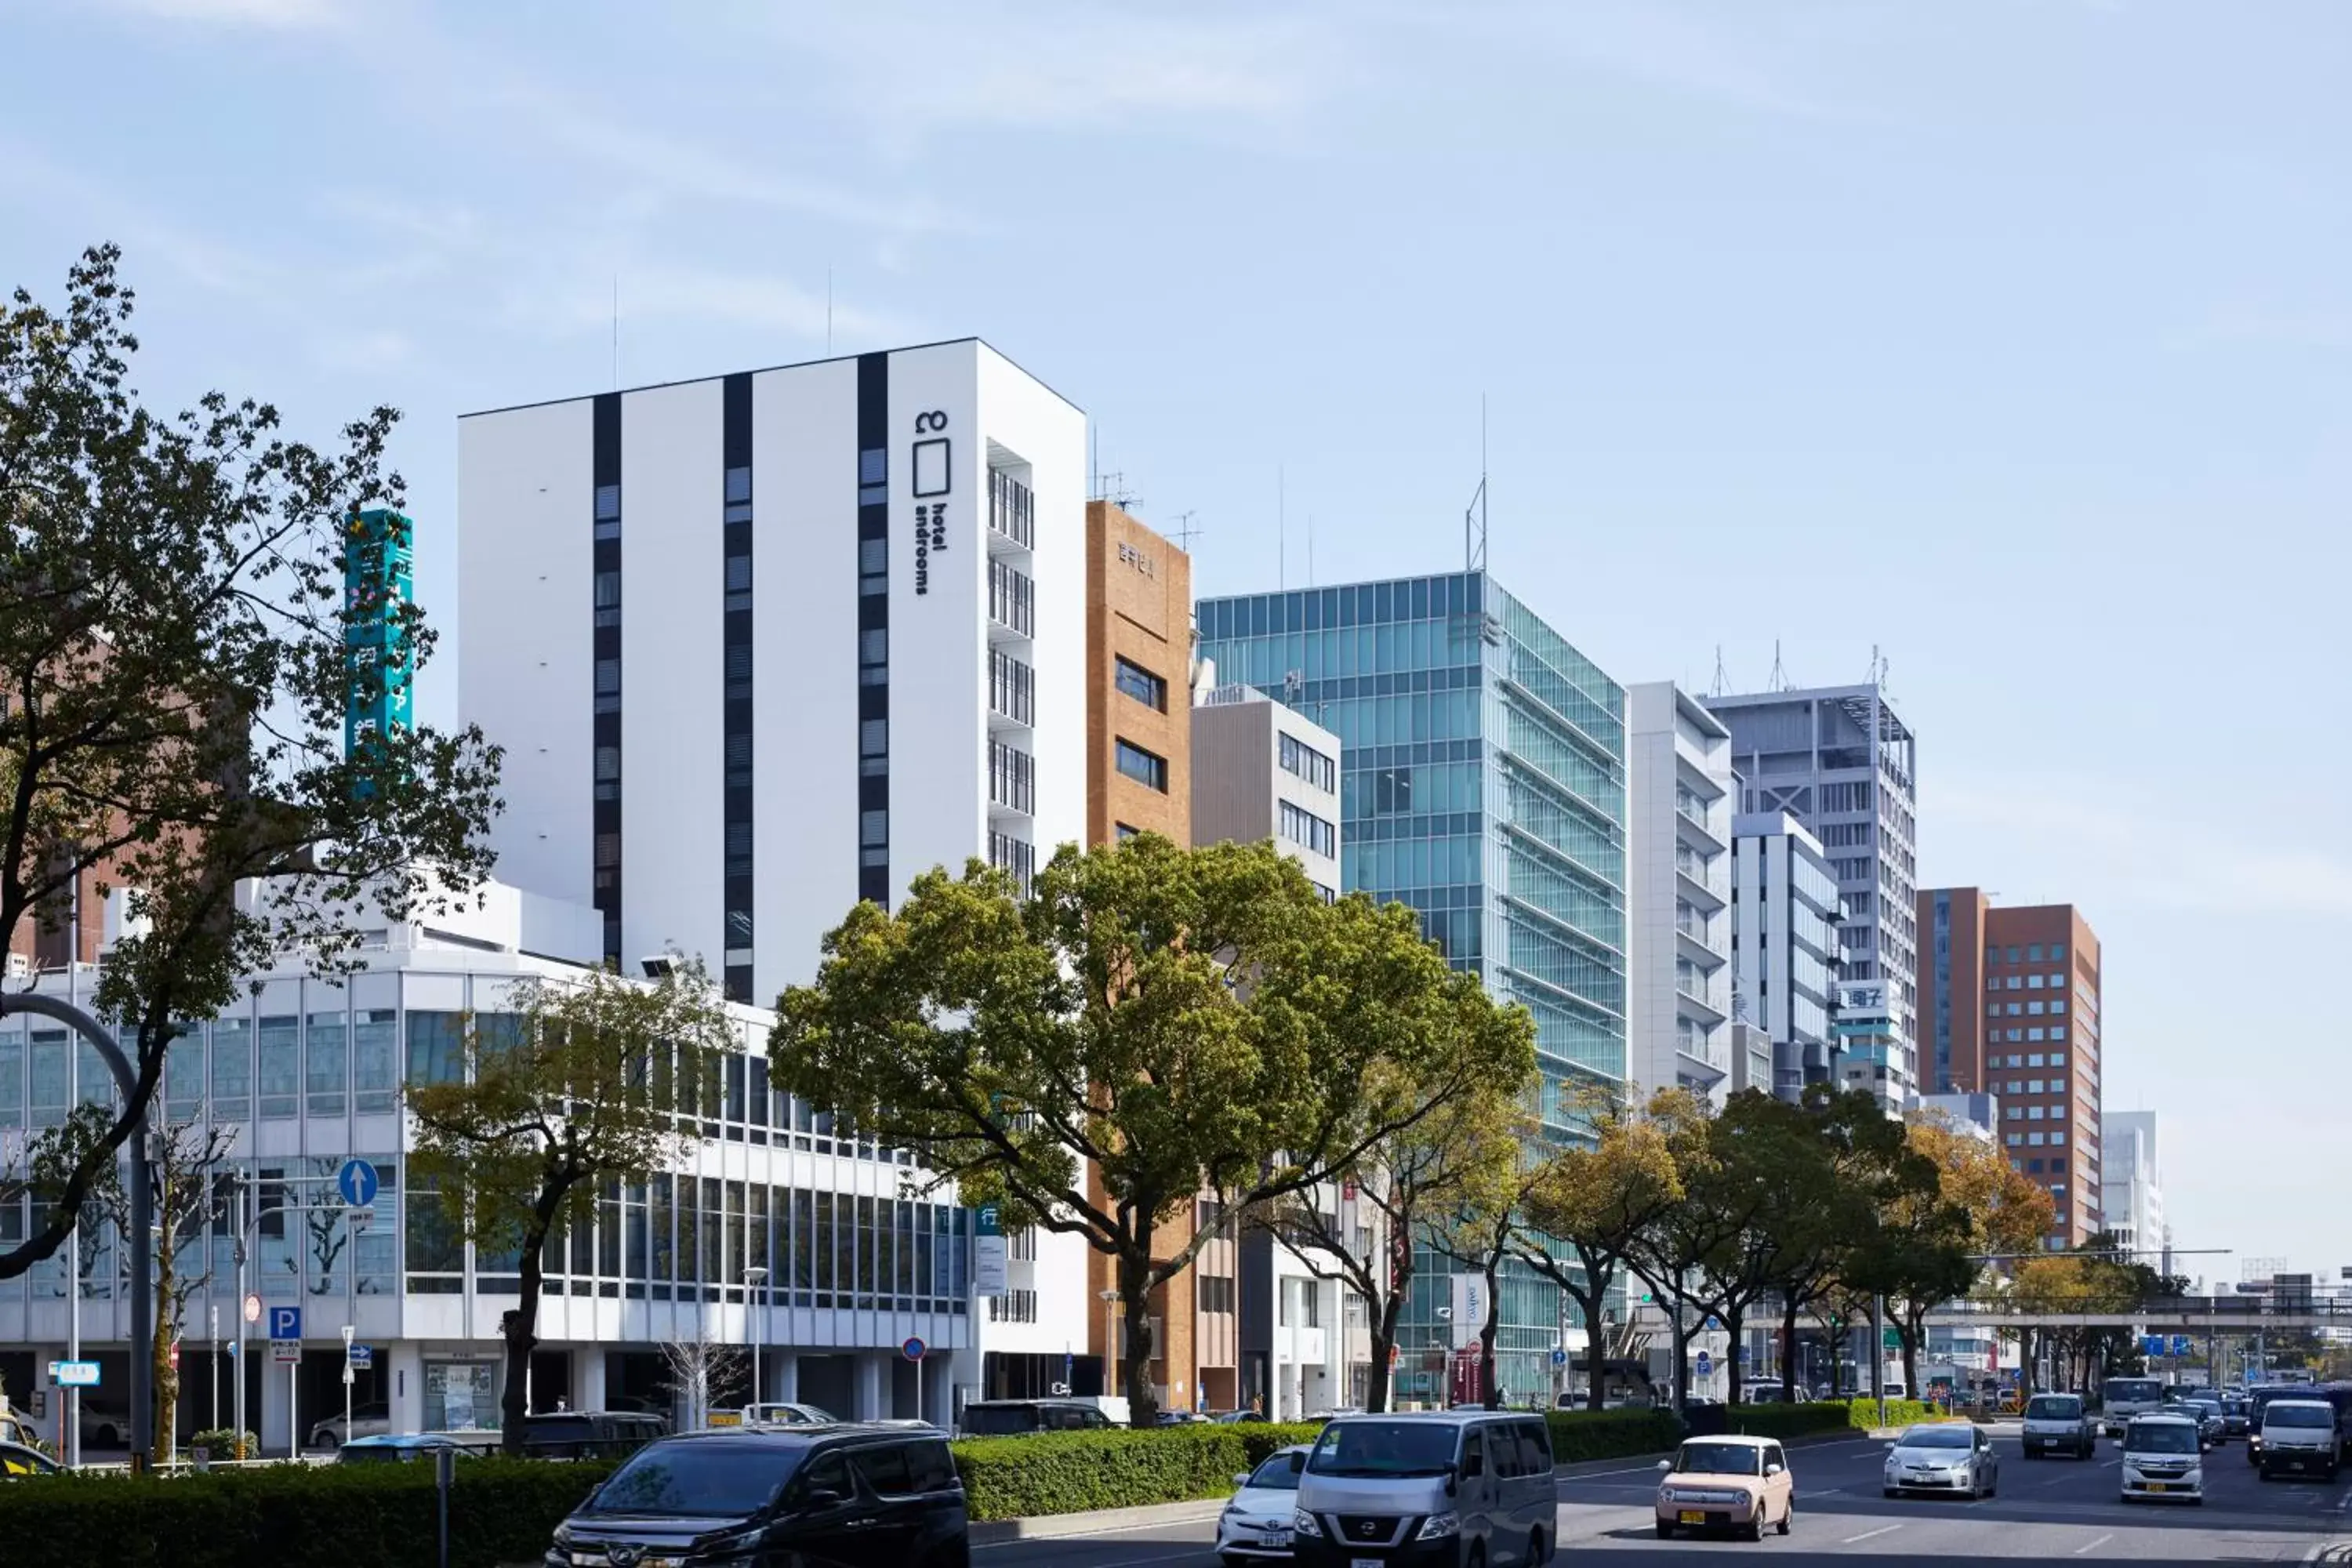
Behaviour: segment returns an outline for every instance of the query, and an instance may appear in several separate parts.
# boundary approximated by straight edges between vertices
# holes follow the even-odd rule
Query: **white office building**
[[[1225,684],[1198,688],[1191,718],[1191,828],[1193,844],[1271,842],[1299,865],[1328,900],[1336,899],[1340,883],[1340,742],[1335,734],[1247,685]]]
[[[1733,1060],[1730,921],[1726,912],[1733,810],[1729,732],[1704,706],[1669,681],[1628,686],[1625,689],[1627,791],[1626,871],[1628,912],[1626,933],[1627,1075],[1637,1100],[1660,1089],[1685,1087],[1720,1106],[1746,1068]]]
[[[1840,892],[1817,839],[1785,812],[1742,813],[1732,817],[1730,942],[1740,1010],[1771,1042],[1770,1089],[1784,1099],[1798,1099],[1807,1086],[1841,1083],[1840,1045],[1830,1020],[1837,986]]]
[[[596,910],[492,884],[476,907],[367,931],[363,971],[337,984],[291,966],[259,976],[257,992],[171,1045],[155,1112],[166,1124],[215,1124],[234,1134],[219,1173],[244,1183],[250,1244],[242,1288],[268,1313],[299,1311],[299,1363],[271,1363],[268,1316],[247,1329],[247,1421],[273,1453],[343,1409],[343,1326],[369,1362],[354,1373],[353,1405],[381,1407],[394,1432],[496,1426],[504,1376],[500,1314],[517,1306],[518,1261],[466,1241],[408,1182],[402,1087],[458,1071],[467,1020],[495,1020],[521,978],[559,982],[599,960],[604,925]],[[677,1109],[685,1158],[648,1182],[607,1184],[595,1220],[551,1250],[529,1393],[533,1409],[673,1408],[663,1343],[760,1344],[759,1381],[767,1398],[804,1399],[847,1416],[948,1419],[982,1382],[981,1337],[992,1328],[971,1294],[972,1217],[949,1193],[909,1195],[908,1158],[836,1136],[828,1114],[770,1089],[765,1052],[771,1014],[734,1004],[738,1043],[711,1075],[677,1074],[704,1097]],[[21,1277],[0,1282],[0,1372],[17,1404],[63,1407],[47,1390],[47,1363],[66,1354],[77,1306],[83,1354],[102,1368],[85,1410],[123,1410],[131,1319],[127,1253],[108,1225]],[[26,1144],[84,1099],[111,1099],[113,1083],[92,1049],[47,1018],[0,1018],[0,1242],[19,1239],[40,1215],[8,1183]],[[240,1300],[232,1205],[179,1270],[198,1281],[181,1325],[181,1436],[233,1418]],[[1010,1265],[1013,1284],[1075,1298],[1083,1272],[1028,1260]],[[362,1226],[342,1199],[338,1177],[352,1159],[364,1160],[381,1183]],[[83,964],[41,974],[38,989],[87,1005],[99,970]],[[898,1349],[911,1337],[930,1347],[923,1380]],[[751,1394],[748,1363],[719,1392],[723,1400]]]
[[[822,939],[861,898],[888,904],[922,871],[981,857],[1026,877],[1040,858],[1085,835],[1085,416],[985,343],[969,339],[478,414],[460,421],[460,714],[506,748],[505,813],[492,832],[502,878],[599,911],[602,956],[625,966],[669,946],[705,956],[732,998],[764,1003],[814,974]],[[1065,1351],[1084,1337],[1085,1288],[1044,1289],[1045,1278],[1084,1279],[1082,1238],[1020,1237],[1013,1269],[1035,1269],[1040,1288],[984,1326],[988,1393],[1039,1393],[1066,1377]]]
[[[2170,1247],[2170,1234],[2165,1219],[2161,1175],[2158,1161],[2157,1112],[2141,1111],[2107,1112],[2101,1124],[2101,1228],[2117,1235],[2123,1246],[2154,1255],[2164,1254]],[[2137,1260],[2156,1266],[2160,1258],[2149,1255]]]
[[[1828,858],[1841,892],[1840,982],[1854,991],[1856,1026],[1844,1036],[1854,1056],[1842,1069],[1846,1082],[1874,1089],[1893,1110],[1904,1109],[1920,1087],[1916,1057],[1918,1018],[1916,892],[1916,741],[1875,681],[1853,686],[1709,697],[1705,704],[1732,731],[1731,764],[1742,782],[1742,813],[1785,813],[1811,832]],[[1859,1027],[1868,1008],[1871,1028]]]

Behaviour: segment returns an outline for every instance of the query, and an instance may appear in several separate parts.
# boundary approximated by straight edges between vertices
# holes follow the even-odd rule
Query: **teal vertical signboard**
[[[409,518],[387,509],[353,509],[345,518],[345,639],[352,673],[345,723],[345,756],[356,759],[380,737],[404,732],[413,725],[413,674],[408,642],[399,613],[410,601],[413,584],[413,524]]]

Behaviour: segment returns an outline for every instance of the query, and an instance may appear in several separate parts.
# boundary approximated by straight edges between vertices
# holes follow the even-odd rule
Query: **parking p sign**
[[[272,1306],[268,1310],[268,1338],[273,1341],[299,1341],[302,1337],[302,1309],[298,1306]]]

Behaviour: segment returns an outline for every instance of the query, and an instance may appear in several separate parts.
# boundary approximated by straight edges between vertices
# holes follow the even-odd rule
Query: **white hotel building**
[[[814,974],[821,939],[863,897],[889,902],[921,871],[982,856],[1017,868],[1084,834],[1084,415],[991,349],[970,340],[475,415],[459,423],[460,714],[505,748],[498,888],[486,910],[367,934],[369,971],[337,987],[289,971],[260,977],[259,995],[173,1045],[162,1106],[169,1116],[231,1123],[256,1207],[249,1288],[267,1303],[306,1307],[302,1370],[249,1380],[251,1424],[274,1446],[288,1439],[289,1381],[302,1426],[341,1408],[342,1324],[374,1353],[355,1397],[386,1402],[395,1431],[495,1419],[501,1311],[514,1305],[514,1266],[447,1235],[404,1190],[400,1084],[450,1070],[464,1016],[496,1013],[514,979],[678,950],[704,955],[739,1008],[743,1041],[680,1125],[696,1137],[688,1169],[603,1194],[597,1226],[570,1237],[552,1264],[530,1384],[535,1408],[667,1402],[656,1347],[698,1335],[760,1347],[761,1393],[864,1416],[916,1415],[915,1370],[898,1352],[910,1336],[930,1346],[920,1414],[945,1421],[961,1398],[1048,1391],[1085,1348],[1085,1245],[1077,1237],[1013,1237],[1005,1299],[971,1299],[970,1216],[949,1194],[918,1194],[903,1158],[834,1140],[824,1117],[767,1086],[764,1003]],[[0,1165],[103,1079],[92,1054],[39,1019],[0,1019]],[[64,1257],[0,1287],[0,1374],[21,1404],[68,1343],[68,1265]],[[95,1405],[121,1400],[129,1317],[116,1250],[98,1236],[80,1269],[83,1342],[106,1370]],[[205,1346],[214,1316],[233,1335],[237,1304],[226,1225],[211,1240],[213,1279],[187,1313],[181,1425],[210,1424]],[[333,1192],[338,1166],[356,1155],[383,1173],[372,1226],[354,1235]],[[0,1202],[0,1246],[38,1219],[20,1194]],[[88,995],[86,966],[44,974],[43,989]]]
[[[493,832],[502,879],[600,911],[604,957],[625,966],[670,947],[704,955],[733,999],[761,1004],[814,975],[822,938],[862,898],[891,903],[920,872],[981,857],[1026,875],[1034,860],[1085,837],[1085,415],[985,343],[968,339],[475,415],[460,422],[460,714],[506,747],[505,812]],[[953,1375],[975,1393],[1045,1393],[1086,1343],[1083,1239],[1044,1235],[1013,1238],[1010,1310],[982,1321],[978,1356]],[[903,1338],[877,1323],[857,1331],[876,1350]]]

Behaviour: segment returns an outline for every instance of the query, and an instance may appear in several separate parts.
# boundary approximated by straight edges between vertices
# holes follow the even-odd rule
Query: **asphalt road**
[[[2352,1559],[2327,1548],[2352,1541],[2352,1483],[2262,1482],[2234,1441],[2206,1458],[2207,1500],[2203,1506],[2120,1502],[2117,1449],[2105,1440],[2092,1461],[2023,1458],[2011,1424],[1993,1428],[2001,1463],[1998,1496],[1974,1503],[1931,1498],[1884,1499],[1880,1490],[1883,1446],[1868,1441],[1792,1449],[1799,1500],[1792,1534],[1753,1543],[1717,1539],[1656,1540],[1653,1527],[1654,1465],[1564,1479],[1559,1486],[1561,1560],[1595,1552],[1700,1568],[1697,1560],[1713,1553],[1833,1556],[1855,1568],[1929,1559],[2014,1561],[2084,1567],[2103,1563],[2141,1565]],[[1213,1521],[1081,1537],[1016,1542],[978,1549],[980,1568],[1215,1568]]]

